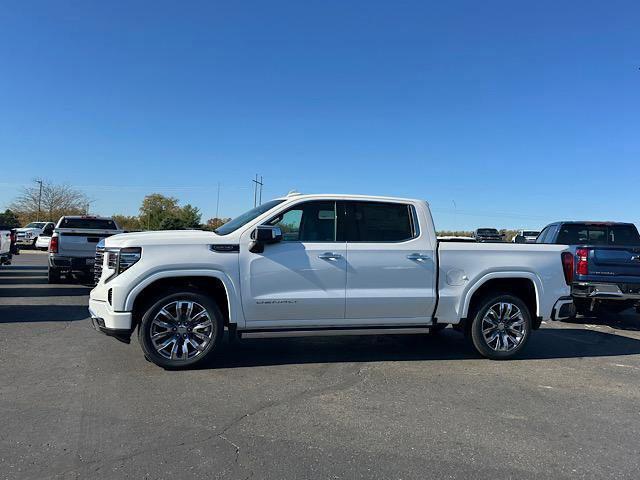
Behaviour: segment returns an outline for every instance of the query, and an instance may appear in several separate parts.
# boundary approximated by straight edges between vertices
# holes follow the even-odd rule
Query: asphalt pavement
[[[46,254],[24,251],[11,266],[0,268],[0,478],[15,479],[171,478],[234,479],[515,479],[640,478],[640,317],[631,311],[604,319],[581,318],[570,323],[548,323],[535,333],[520,359],[502,362],[484,360],[474,353],[461,335],[449,329],[434,337],[423,335],[351,336],[243,339],[238,345],[225,344],[203,368],[187,371],[165,371],[146,361],[136,341],[126,346],[91,329],[87,311],[89,289],[81,281],[52,286],[46,282]]]

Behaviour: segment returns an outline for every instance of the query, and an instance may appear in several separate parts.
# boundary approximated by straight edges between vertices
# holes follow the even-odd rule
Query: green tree
[[[186,228],[184,221],[180,217],[172,215],[173,216],[168,216],[163,219],[157,229],[160,230],[182,230]]]
[[[11,209],[6,209],[5,212],[0,214],[0,225],[11,228],[16,228],[20,226],[20,222],[18,217]]]
[[[118,214],[111,216],[122,230],[131,231],[142,230],[142,226],[139,217],[135,216],[130,216]]]
[[[232,219],[228,218],[219,218],[215,217],[217,218],[211,218],[203,225],[203,229],[205,230],[212,231],[218,228]]]
[[[180,210],[177,199],[173,197],[168,197],[155,193],[145,196],[140,209],[140,214],[139,219],[142,224],[142,227],[148,230],[156,230],[161,229],[161,225],[165,219],[174,217],[178,219]]]
[[[183,228],[190,229],[197,229],[201,228],[201,218],[202,216],[199,209],[195,207],[190,204],[188,204],[183,207],[180,210],[178,217],[183,223]]]

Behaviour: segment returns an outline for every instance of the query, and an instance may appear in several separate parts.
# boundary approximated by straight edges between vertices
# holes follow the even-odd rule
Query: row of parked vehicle
[[[576,278],[572,291],[577,312],[583,314],[596,314],[608,312],[620,312],[634,306],[640,311],[640,237],[636,226],[631,223],[605,222],[563,221],[547,225],[542,231],[522,230],[513,238],[512,243],[530,243],[568,245],[576,260]],[[483,228],[475,230],[473,240],[480,242],[503,242],[504,238],[497,229]]]

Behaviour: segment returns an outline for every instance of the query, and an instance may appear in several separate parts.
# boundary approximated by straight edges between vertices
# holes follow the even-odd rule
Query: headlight
[[[137,247],[129,247],[120,249],[114,248],[106,250],[107,258],[107,268],[114,272],[112,276],[116,276],[122,273],[141,259],[141,248]]]

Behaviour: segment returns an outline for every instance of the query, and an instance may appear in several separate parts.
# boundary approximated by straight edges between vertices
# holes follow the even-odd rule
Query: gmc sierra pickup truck
[[[564,246],[454,242],[438,242],[429,206],[424,200],[348,195],[291,195],[264,203],[234,219],[212,232],[196,231],[141,232],[111,236],[98,244],[95,269],[100,269],[99,282],[91,292],[89,309],[95,329],[127,343],[135,328],[144,353],[149,360],[165,368],[185,367],[204,360],[220,343],[226,326],[232,339],[245,332],[309,330],[320,333],[327,330],[386,329],[427,332],[436,331],[450,324],[468,335],[477,352],[492,359],[507,359],[519,353],[543,319],[561,319],[574,314],[568,282],[570,255]]]
[[[614,222],[565,222],[553,223],[544,228],[537,240],[538,243],[568,245],[575,258],[571,287],[577,312],[583,314],[606,312],[620,312],[640,303],[640,236],[634,224]]]
[[[91,216],[62,216],[58,222],[49,241],[48,253],[48,283],[59,283],[62,274],[69,276],[74,272],[89,273],[94,270],[96,246],[102,239],[122,232],[113,219]]]

